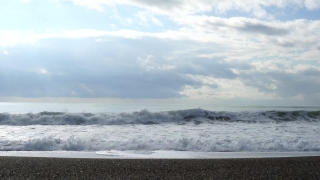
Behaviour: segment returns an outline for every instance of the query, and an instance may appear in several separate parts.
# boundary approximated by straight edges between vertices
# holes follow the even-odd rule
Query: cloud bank
[[[238,99],[264,101],[281,101],[279,100],[303,101],[310,104],[317,104],[316,100],[320,98],[320,64],[320,50],[319,46],[320,32],[320,20],[312,18],[279,19],[279,11],[291,9],[298,15],[302,11],[310,12],[319,11],[320,3],[312,0],[280,1],[220,1],[169,1],[122,0],[118,1],[102,0],[97,1],[77,0],[59,0],[44,2],[38,6],[52,5],[51,7],[67,8],[74,13],[88,13],[93,17],[73,20],[73,15],[68,16],[75,24],[81,23],[84,28],[65,28],[64,24],[56,24],[54,28],[33,30],[27,29],[20,22],[8,29],[0,26],[0,97],[56,97],[99,98],[202,99],[218,99],[227,100]],[[34,6],[37,1],[15,2],[24,7]],[[91,24],[96,19],[101,25]]]

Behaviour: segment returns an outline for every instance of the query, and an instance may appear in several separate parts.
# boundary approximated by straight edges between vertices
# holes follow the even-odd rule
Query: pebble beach
[[[92,159],[70,158],[49,158],[27,157],[0,157],[0,179],[320,179],[320,157],[259,158],[229,159]]]

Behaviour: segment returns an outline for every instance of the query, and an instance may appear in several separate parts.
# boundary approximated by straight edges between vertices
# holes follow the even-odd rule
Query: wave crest
[[[93,124],[102,125],[111,125],[134,124],[148,124],[148,125],[164,123],[174,123],[183,124],[191,122],[197,125],[203,123],[210,123],[218,121],[229,122],[255,123],[274,122],[303,121],[320,121],[320,111],[279,111],[239,112],[231,112],[223,111],[219,112],[200,109],[190,109],[188,110],[184,110],[161,112],[152,112],[145,110],[129,113],[100,114],[84,113],[47,112],[19,114],[0,113],[0,125],[16,125],[20,126],[29,125],[95,125]]]

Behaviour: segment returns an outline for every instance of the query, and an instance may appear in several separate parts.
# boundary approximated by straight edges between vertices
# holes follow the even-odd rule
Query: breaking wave
[[[277,122],[300,121],[320,121],[320,111],[259,111],[255,112],[247,111],[243,112],[211,111],[200,109],[190,109],[188,110],[184,110],[160,112],[152,112],[145,110],[129,113],[100,114],[84,113],[47,112],[36,113],[18,114],[0,113],[0,125],[15,125],[19,126],[32,125],[95,125],[93,124],[102,125],[112,125],[135,124],[147,124],[174,123],[183,124],[191,122],[196,124],[205,123],[211,123],[217,121],[231,122],[254,123]]]
[[[24,142],[20,141],[13,141],[5,143],[1,141],[0,151],[61,151],[59,150],[67,151],[92,151],[115,150],[142,150],[146,151],[161,150],[190,151],[203,152],[269,152],[308,151],[320,151],[319,141],[302,140],[298,138],[289,140],[280,138],[267,141],[260,141],[248,138],[232,139],[234,140],[227,139],[212,141],[202,141],[198,139],[182,138],[174,140],[152,140],[134,139],[127,141],[110,141],[103,143],[97,143],[92,141],[75,138],[72,135],[70,138],[63,140],[59,138],[57,139],[52,137],[29,140]]]

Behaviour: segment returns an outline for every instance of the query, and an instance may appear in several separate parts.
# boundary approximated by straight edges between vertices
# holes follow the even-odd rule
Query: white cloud
[[[141,11],[135,14],[135,16],[137,16],[140,20],[140,24],[147,26],[151,25],[149,24],[151,23],[158,26],[163,26],[163,24],[160,20],[155,17],[154,18],[154,13],[153,13],[149,11]]]
[[[101,5],[111,5],[114,3],[107,3],[111,1],[107,0],[97,0],[93,1],[83,0],[69,0],[71,1],[76,5],[82,6],[87,8],[94,9],[98,11],[103,12],[104,10],[103,6]]]
[[[320,6],[320,1],[316,0],[305,0],[304,3],[304,4],[306,8],[311,10],[318,9]]]
[[[154,24],[159,26],[163,26],[162,22],[156,18],[154,17],[152,17],[151,20],[153,23]]]
[[[40,71],[39,72],[42,74],[48,74],[50,73],[46,70],[48,69],[42,68],[38,70]]]
[[[58,38],[83,38],[96,37],[99,39],[98,37],[111,36],[129,38],[133,38],[133,39],[146,37],[150,37],[163,38],[180,40],[194,38],[188,32],[178,31],[171,31],[169,30],[164,32],[156,33],[143,32],[139,31],[125,29],[117,31],[106,31],[90,29],[84,29],[80,30],[67,30],[56,32],[48,32],[37,34],[33,32],[6,31],[0,31],[0,46],[4,47],[9,46],[13,46],[17,44],[33,44],[41,40],[47,39]],[[197,40],[198,36],[193,40]]]
[[[199,17],[191,16],[186,19],[175,19],[180,23],[182,23],[189,27],[182,28],[176,31],[168,30],[164,32],[156,33],[151,33],[131,30],[105,31],[91,29],[75,30],[68,30],[57,32],[53,32],[38,34],[30,32],[6,31],[0,31],[0,46],[4,46],[13,45],[17,43],[33,43],[41,39],[54,38],[83,38],[90,37],[113,36],[117,36],[131,38],[151,37],[175,39],[178,40],[191,40],[203,42],[214,42],[234,46],[243,47],[244,43],[248,47],[252,46],[256,48],[271,49],[275,49],[280,47],[285,48],[290,48],[294,47],[299,48],[307,48],[318,45],[317,39],[320,39],[320,32],[316,31],[320,28],[320,21],[303,21],[299,20],[286,22],[286,23],[275,21],[265,22],[247,18],[219,18],[203,16]]]
[[[99,38],[95,39],[95,41],[100,43],[107,42],[112,42],[110,39],[106,38]]]
[[[155,60],[153,55],[147,55],[144,57],[138,57],[137,63],[141,66],[140,67],[148,71],[162,70],[163,71],[171,70],[175,68],[175,66],[170,64],[166,64],[158,62]]]
[[[275,93],[279,97],[284,98],[291,97],[302,97],[309,98],[315,96],[319,93],[317,87],[318,89],[320,85],[320,81],[318,77],[320,76],[320,66],[315,64],[311,65],[305,64],[298,64],[291,61],[264,61],[256,62],[252,63],[252,68],[248,70],[242,70],[238,76],[238,77],[246,86],[250,86],[256,88],[261,92],[270,93]]]
[[[9,55],[10,54],[6,51],[3,51],[4,56],[5,55]]]
[[[91,95],[94,95],[95,93],[95,91],[94,90],[90,88],[86,85],[82,83],[81,84],[80,82],[79,87]]]
[[[291,7],[297,7],[299,8],[304,7],[311,10],[320,8],[320,2],[316,0],[276,0],[258,0],[260,1],[244,0],[241,1],[237,0],[226,0],[222,1],[218,0],[200,0],[196,1],[190,0],[180,0],[160,1],[138,0],[98,0],[94,1],[88,0],[72,0],[74,4],[89,8],[95,9],[99,11],[103,11],[103,5],[114,6],[118,4],[124,4],[141,7],[149,10],[156,13],[171,15],[176,14],[192,14],[205,12],[212,11],[220,12],[222,13],[233,10],[241,11],[250,13],[258,17],[271,17],[264,9],[267,7],[276,7],[280,8]]]
[[[192,99],[206,99],[210,98],[229,99],[240,98],[238,97],[249,99],[257,99],[261,100],[270,99],[275,99],[280,98],[275,93],[271,92],[272,93],[260,92],[257,88],[253,87],[247,86],[242,82],[240,80],[234,79],[233,80],[227,79],[221,79],[205,76],[195,76],[195,78],[197,78],[202,81],[209,81],[213,82],[217,84],[217,87],[213,87],[209,85],[205,82],[202,86],[198,87],[189,86],[185,86],[183,90],[180,93],[180,94]]]
[[[11,46],[20,43],[29,43],[31,44],[37,41],[37,38],[34,37],[38,35],[35,33],[30,32],[12,31],[4,30],[0,30],[0,47]]]
[[[315,60],[319,62],[320,62],[320,51],[318,50],[311,50],[300,54],[300,58],[299,56],[297,59],[304,60]]]

